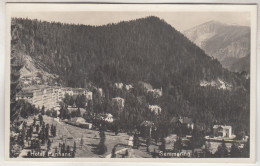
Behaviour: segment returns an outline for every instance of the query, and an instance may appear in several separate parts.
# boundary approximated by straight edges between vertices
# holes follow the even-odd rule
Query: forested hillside
[[[50,73],[56,74],[60,76],[60,83],[73,87],[83,87],[90,82],[99,87],[103,88],[106,96],[114,97],[115,94],[109,94],[111,85],[117,82],[129,83],[135,85],[140,81],[149,82],[154,88],[163,88],[163,96],[155,101],[148,101],[161,105],[165,115],[168,118],[178,115],[191,116],[194,121],[204,123],[210,127],[214,123],[233,125],[236,133],[244,131],[249,135],[249,81],[239,75],[222,68],[221,64],[216,60],[206,55],[201,49],[164,21],[156,17],[148,17],[127,22],[121,22],[117,24],[111,24],[103,26],[70,25],[68,24],[44,22],[38,20],[34,20],[15,18],[12,21],[16,27],[20,45],[19,49],[25,54],[30,56],[36,61],[40,61],[46,65],[46,69]],[[218,89],[213,86],[200,87],[201,80],[210,81],[220,79],[228,83],[232,86],[231,90]],[[138,114],[142,115],[138,106],[134,112],[131,108],[135,106],[133,102],[128,111],[128,115]],[[138,92],[136,92],[134,97],[138,97]]]

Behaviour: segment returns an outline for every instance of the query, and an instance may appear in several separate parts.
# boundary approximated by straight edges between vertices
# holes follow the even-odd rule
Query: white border
[[[87,11],[85,10],[92,11],[144,11],[144,6],[146,11],[192,11],[211,11],[251,11],[251,77],[251,91],[250,95],[251,97],[250,104],[251,110],[250,115],[251,127],[250,126],[251,134],[251,144],[250,153],[255,154],[255,147],[256,146],[252,146],[252,142],[255,145],[255,123],[256,111],[251,111],[256,109],[256,6],[248,5],[238,5],[234,6],[230,5],[183,5],[150,5],[145,4],[137,5],[124,5],[118,5],[84,4],[71,4],[67,5],[63,3],[61,7],[60,4],[8,4],[6,10],[7,20],[10,19],[10,15],[12,11]],[[229,159],[231,158],[223,159],[160,159],[156,158],[156,159],[114,159],[98,159],[99,162],[115,161],[140,162],[183,162],[188,163],[198,162],[198,160],[204,160],[201,162],[213,162],[236,163],[253,162],[256,155],[249,159]],[[48,161],[71,162],[69,161],[84,162],[82,161],[94,162],[98,160],[95,158],[77,158],[73,159],[38,159],[36,160],[32,159],[28,159],[31,161]],[[8,83],[6,83],[6,101],[5,110],[9,110],[9,93],[10,87]],[[5,139],[9,141],[9,123],[7,122],[5,126]],[[5,41],[10,41],[10,33],[7,32],[10,26],[10,21],[7,21],[6,28],[7,40]],[[7,160],[9,160],[8,155],[9,144],[10,143],[6,142],[5,147],[8,153],[4,153]],[[9,58],[6,58],[6,68],[5,69],[9,69],[10,63]],[[6,70],[6,80],[10,80],[10,71]],[[26,159],[12,159],[12,161],[29,161]],[[6,45],[7,50],[10,50],[10,46],[9,42],[7,42]],[[7,112],[5,115],[5,119],[9,120],[9,115]],[[9,54],[8,51],[6,51],[6,54]]]

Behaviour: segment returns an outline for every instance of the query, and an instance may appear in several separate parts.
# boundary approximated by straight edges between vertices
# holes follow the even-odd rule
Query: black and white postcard
[[[49,4],[11,3],[6,5],[6,69],[5,152],[7,161],[108,161],[183,162],[210,162],[251,163],[255,161],[256,81],[256,5],[225,5],[145,4]]]

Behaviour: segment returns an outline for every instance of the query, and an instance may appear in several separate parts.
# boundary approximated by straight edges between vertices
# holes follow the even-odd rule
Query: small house
[[[91,123],[87,123],[85,119],[81,117],[74,117],[76,118],[71,118],[67,123],[77,126],[84,128],[91,129],[92,128],[92,124]]]
[[[157,115],[161,113],[161,109],[162,110],[160,106],[156,105],[149,105],[149,110],[155,114]]]
[[[152,131],[155,127],[153,122],[149,121],[143,121],[140,125],[140,132],[141,136],[146,137],[151,137],[152,135]]]
[[[115,83],[115,87],[119,89],[122,89],[124,84],[122,83]]]
[[[128,89],[128,91],[134,88],[133,87],[131,84],[126,84],[125,87],[127,91]]]
[[[191,118],[187,117],[174,117],[171,119],[171,123],[175,126],[179,127],[184,126],[190,129],[194,129],[194,123],[193,123]]]
[[[102,119],[107,122],[110,123],[112,123],[114,121],[113,116],[113,115],[109,113],[105,115]]]
[[[146,92],[153,94],[152,95],[154,96],[152,97],[158,98],[162,96],[162,88],[160,89],[151,89]]]
[[[118,105],[120,108],[124,108],[125,100],[123,98],[119,97],[114,97],[116,98],[112,98],[112,104],[114,105]]]
[[[232,126],[220,125],[214,125],[213,128],[213,133],[214,137],[226,137],[228,138],[232,136]]]

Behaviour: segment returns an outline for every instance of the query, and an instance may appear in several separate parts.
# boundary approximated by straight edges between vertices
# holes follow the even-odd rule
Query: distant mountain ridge
[[[233,65],[237,60],[241,58],[246,59],[243,57],[248,57],[250,54],[250,27],[245,26],[231,25],[225,24],[215,21],[210,21],[194,27],[188,30],[184,31],[185,36],[186,36],[192,41],[205,51],[208,55],[218,59],[223,66],[224,67],[232,71],[241,72],[239,69],[243,69],[239,66],[237,68]],[[248,72],[249,72],[249,66],[245,67],[242,68]],[[249,63],[242,64],[242,61],[240,64],[244,66]]]

